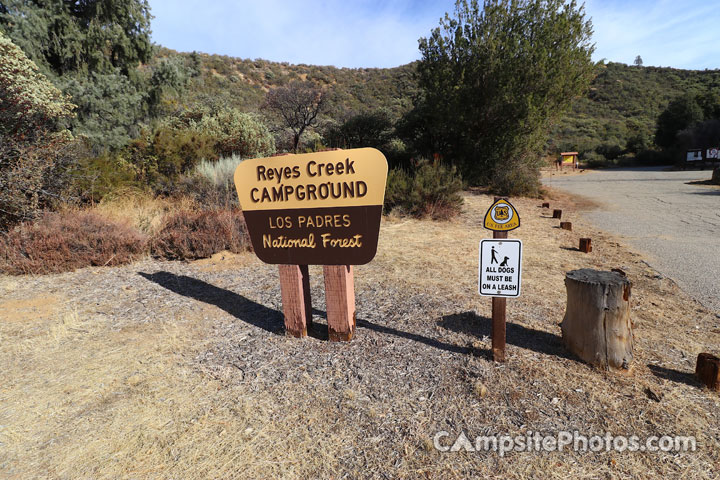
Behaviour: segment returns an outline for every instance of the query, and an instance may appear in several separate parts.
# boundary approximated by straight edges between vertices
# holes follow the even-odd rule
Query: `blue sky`
[[[418,59],[418,38],[428,35],[445,13],[454,11],[454,0],[361,0],[357,1],[345,0],[294,1],[286,0],[207,0],[203,2],[184,0],[151,0],[153,40],[161,45],[181,51],[197,51],[247,58],[344,67],[393,67]],[[586,0],[586,10],[594,25],[595,59],[630,63],[640,54],[645,65],[666,66],[691,69],[720,68],[720,0],[658,0]]]

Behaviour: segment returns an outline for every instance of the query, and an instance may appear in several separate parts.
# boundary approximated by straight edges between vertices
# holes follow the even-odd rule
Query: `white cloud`
[[[417,40],[428,33],[445,11],[451,8],[452,2],[423,4],[406,0],[387,2],[346,2],[338,0],[327,0],[316,2],[292,2],[284,0],[246,1],[239,2],[217,1],[200,4],[187,0],[151,0],[151,7],[155,18],[153,22],[153,39],[160,44],[182,51],[198,50],[249,58],[263,58],[277,61],[353,67],[383,67],[396,66],[418,58]]]
[[[587,12],[592,18],[595,32],[594,39],[597,49],[594,57],[631,64],[637,54],[642,56],[645,65],[668,66],[693,69],[714,68],[720,67],[720,59],[718,55],[717,40],[719,2],[696,1],[650,1],[622,2],[589,0],[586,7]]]
[[[161,44],[182,51],[195,50],[247,58],[262,58],[277,61],[346,67],[388,67],[400,65],[419,58],[417,39],[428,35],[445,11],[454,11],[454,0],[344,0],[293,1],[285,0],[211,0],[204,2],[185,0],[150,0],[153,14],[153,40]],[[587,0],[586,12],[592,17],[595,33],[596,59],[632,63],[636,55],[641,55],[646,65],[669,66],[680,68],[720,68],[720,58],[717,37],[720,7],[720,0],[655,1]]]

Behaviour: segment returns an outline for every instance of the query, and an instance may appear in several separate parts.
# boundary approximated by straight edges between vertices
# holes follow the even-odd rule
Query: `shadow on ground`
[[[561,338],[557,335],[508,322],[506,326],[506,344],[512,345],[539,353],[577,361],[565,348]],[[491,336],[491,326],[492,320],[486,317],[478,316],[475,312],[469,311],[461,313],[444,316],[439,325],[446,329],[480,338]]]
[[[716,196],[720,195],[720,189],[712,189],[714,190],[701,191],[697,191],[689,192],[690,194],[695,195]]]
[[[282,312],[265,306],[236,293],[188,276],[163,271],[154,273],[137,272],[139,275],[177,294],[219,307],[234,317],[245,322],[274,334],[284,334],[284,322]],[[429,337],[414,333],[408,332],[362,319],[357,319],[356,326],[362,328],[418,342],[439,349],[454,353],[466,354],[471,353],[476,354],[483,353],[489,356],[489,352],[478,352],[474,349],[462,346],[451,344]],[[309,336],[321,340],[328,340],[328,334],[327,325],[316,321],[308,332]],[[326,319],[328,315],[324,311],[313,309],[313,315]],[[486,323],[491,320],[485,318]]]
[[[267,307],[228,290],[220,288],[203,281],[184,275],[177,275],[169,272],[161,271],[154,273],[137,272],[139,275],[177,294],[219,307],[236,318],[274,334],[284,334],[284,324],[281,312]]]
[[[657,377],[677,383],[685,384],[690,386],[697,387],[701,385],[695,378],[693,374],[680,371],[679,370],[671,369],[652,364],[648,364],[647,366],[653,374]]]

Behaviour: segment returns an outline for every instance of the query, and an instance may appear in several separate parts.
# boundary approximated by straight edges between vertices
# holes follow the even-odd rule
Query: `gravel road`
[[[647,255],[647,262],[660,272],[676,281],[678,285],[707,307],[720,312],[720,188],[706,185],[693,185],[688,182],[710,179],[711,171],[665,171],[661,168],[638,168],[592,172],[587,174],[549,177],[543,181],[546,185],[584,196],[601,204],[600,208],[582,213],[586,218],[600,229],[622,236],[631,246]]]

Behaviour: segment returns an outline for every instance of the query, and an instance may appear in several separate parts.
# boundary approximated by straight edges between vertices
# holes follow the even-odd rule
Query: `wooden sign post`
[[[505,362],[506,338],[506,298],[502,297],[492,297],[492,331],[491,329],[493,359],[497,362]],[[493,239],[507,239],[508,235],[507,232],[503,232],[493,231]]]
[[[355,304],[352,266],[368,263],[376,254],[388,167],[382,152],[371,148],[362,148],[247,160],[241,162],[235,172],[235,184],[253,248],[257,256],[266,263],[278,264],[286,331],[289,335],[304,337],[312,326],[312,313],[308,271],[308,265],[324,265],[329,338],[333,341],[351,339],[355,328]]]
[[[310,291],[308,265],[279,265],[279,276],[280,280],[282,301],[284,309],[285,325],[287,334],[300,338],[307,336],[308,329],[312,329],[312,311]]]
[[[349,265],[335,266],[323,266],[326,298],[329,341],[349,341],[354,334],[356,324],[353,267]]]
[[[507,297],[516,297],[520,294],[522,242],[518,240],[508,240],[508,232],[520,226],[520,219],[516,209],[505,198],[495,197],[495,201],[486,214],[484,224],[485,228],[493,231],[493,241],[483,240],[480,245],[479,280],[479,295],[492,297],[492,349],[493,359],[497,362],[505,362],[506,340],[506,309]]]

